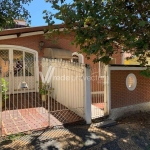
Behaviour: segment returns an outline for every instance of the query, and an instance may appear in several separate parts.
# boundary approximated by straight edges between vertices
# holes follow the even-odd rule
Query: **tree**
[[[44,11],[46,21],[51,25],[55,24],[54,23],[53,18],[61,20],[65,25],[64,31],[73,31],[75,34],[75,38],[74,43],[79,46],[82,52],[86,54],[89,58],[91,54],[95,54],[94,62],[103,61],[106,65],[110,60],[110,56],[115,53],[119,52],[119,48],[123,52],[129,52],[139,57],[138,61],[142,66],[146,64],[146,56],[150,56],[149,50],[150,50],[150,0],[74,0],[68,4],[66,0],[46,0],[51,3],[54,10],[56,10],[55,13],[47,12],[49,11]],[[57,31],[53,29],[53,33]]]
[[[14,25],[14,19],[19,19],[21,18],[25,20],[29,23],[29,20],[30,16],[28,11],[24,8],[24,4],[30,4],[28,3],[32,1],[30,0],[0,0],[0,29],[2,29],[8,27],[12,27],[10,26]]]

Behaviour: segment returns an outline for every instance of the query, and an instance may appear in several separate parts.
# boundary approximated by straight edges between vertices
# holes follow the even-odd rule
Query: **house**
[[[46,26],[40,26],[38,27],[24,27],[11,29],[7,29],[1,32],[0,33],[0,50],[1,48],[0,57],[1,57],[6,54],[5,59],[6,60],[11,54],[10,60],[14,60],[13,59],[21,56],[24,57],[28,54],[24,53],[21,53],[20,50],[26,52],[26,51],[31,54],[33,54],[32,57],[36,57],[37,61],[39,57],[43,57],[57,59],[61,59],[63,60],[77,62],[87,64],[93,65],[92,59],[95,57],[93,55],[89,60],[85,58],[84,54],[79,54],[78,51],[80,50],[79,47],[73,46],[72,47],[71,42],[73,39],[73,35],[63,35],[63,34],[58,37],[58,41],[55,43],[48,39],[45,39],[44,34],[44,32],[49,28]],[[118,64],[123,64],[123,59],[122,61],[123,55],[120,53],[113,55],[113,63]],[[54,28],[63,28],[63,25],[55,25]],[[17,53],[18,52],[14,50],[16,46],[19,54],[14,54]],[[42,41],[44,45],[40,46],[40,45]]]
[[[0,60],[2,67],[3,71],[3,73],[7,74],[9,65],[4,67],[2,63],[6,63],[6,61],[10,61],[11,70],[15,69],[16,75],[17,73],[17,69],[19,67],[21,68],[23,62],[20,61],[20,65],[17,66],[18,62],[16,62],[16,61],[24,59],[26,60],[26,64],[30,59],[30,66],[32,63],[32,68],[36,63],[36,67],[38,65],[38,61],[42,56],[42,58],[46,58],[64,60],[70,62],[76,62],[84,64],[88,64],[91,66],[92,70],[92,74],[99,73],[95,75],[103,78],[104,77],[103,70],[103,63],[98,62],[100,63],[95,64],[93,63],[94,55],[89,59],[86,58],[84,54],[80,54],[77,52],[81,49],[78,47],[71,45],[71,41],[73,40],[74,35],[67,35],[61,34],[58,38],[57,42],[55,43],[49,39],[45,39],[44,32],[48,30],[48,26],[40,26],[38,27],[24,27],[11,29],[7,29],[1,32],[0,33]],[[121,53],[117,53],[112,56],[113,60],[112,58],[111,64],[122,64],[123,62],[123,54]],[[36,74],[37,70],[33,70],[29,72],[24,68],[23,68],[26,73],[22,76],[24,76],[29,73],[30,77],[28,78],[32,78],[34,77],[30,75],[32,74]],[[61,24],[62,25],[55,25],[54,28],[59,29],[61,29],[65,26]],[[98,91],[96,89],[98,85],[96,85],[96,81],[93,81],[93,85],[94,91]],[[33,83],[28,83],[30,88],[33,89]],[[13,79],[14,79],[16,83],[15,75],[13,75],[12,80]],[[15,92],[12,89],[11,93]],[[16,93],[16,89],[14,89],[15,91]],[[103,88],[98,87],[101,89]],[[33,61],[35,60],[36,62]],[[18,86],[13,86],[16,87]]]
[[[57,43],[45,38],[44,33],[48,30],[48,26],[40,26],[38,27],[25,27],[3,30],[5,31],[0,32],[0,77],[5,78],[6,84],[9,83],[6,91],[2,93],[3,102],[5,103],[2,109],[2,125],[0,135],[4,135],[38,129],[50,126],[62,125],[67,123],[80,122],[85,119],[88,124],[93,119],[107,115],[109,115],[113,118],[132,110],[149,110],[149,88],[150,81],[140,76],[139,72],[146,68],[137,67],[136,57],[129,61],[125,59],[131,55],[127,53],[119,53],[112,55],[111,65],[113,65],[104,67],[104,64],[100,62],[94,65],[93,61],[94,55],[89,59],[86,58],[84,54],[78,54],[79,48],[70,44],[74,37],[72,34],[68,35],[60,34],[57,39]],[[48,93],[48,98],[43,102],[39,91],[40,87],[40,80],[42,84],[48,82],[47,89],[55,89]],[[62,29],[64,25],[55,25],[54,28],[58,29]],[[89,64],[91,68],[89,68],[84,64]],[[130,66],[125,66],[122,64],[127,64]]]
[[[92,60],[93,60],[94,56],[89,59],[86,58],[84,54],[78,54],[79,48],[70,44],[74,37],[74,35],[68,35],[60,34],[56,43],[50,40],[45,38],[44,33],[48,30],[48,26],[40,26],[38,27],[24,27],[11,29],[7,29],[1,32],[0,33],[0,66],[3,78],[9,83],[8,91],[9,98],[5,102],[5,107],[2,116],[6,119],[6,113],[10,119],[17,118],[16,120],[23,117],[21,121],[25,120],[27,125],[23,129],[18,127],[16,132],[26,131],[30,129],[40,128],[47,125],[51,123],[57,124],[61,124],[60,122],[68,123],[74,121],[79,121],[85,114],[84,110],[88,111],[87,107],[84,107],[86,97],[85,94],[85,90],[89,90],[87,93],[92,95],[92,104],[93,118],[99,117],[104,115],[104,109],[106,102],[104,102],[104,86],[105,82],[104,73],[104,65],[101,63],[94,64]],[[41,101],[39,93],[39,85],[36,83],[39,83],[42,76],[38,74],[42,72],[45,76],[45,79],[51,79],[52,74],[49,73],[54,71],[54,75],[64,77],[65,74],[67,77],[71,77],[77,79],[70,82],[62,80],[58,82],[58,80],[53,81],[52,85],[55,93],[48,101],[44,102]],[[84,64],[89,64],[91,68],[91,91],[87,88],[89,84],[85,84],[84,76],[85,78],[89,75]],[[122,53],[113,54],[111,63],[116,64],[123,64],[123,57]],[[28,89],[21,89],[19,84],[25,81],[27,84]],[[53,27],[57,29],[65,27],[62,25],[56,25]],[[5,123],[3,123],[6,134],[8,134],[8,130],[5,127]],[[9,133],[15,133],[14,127]],[[37,118],[37,123],[31,122]],[[43,122],[43,118],[47,118],[44,124]],[[47,68],[43,67],[46,62]],[[55,72],[53,68],[53,62],[55,67]],[[50,58],[52,60],[50,65],[49,62]],[[46,58],[44,63],[42,58]],[[42,121],[40,123],[40,117]],[[43,124],[40,127],[39,124]],[[91,105],[91,101],[89,104]]]

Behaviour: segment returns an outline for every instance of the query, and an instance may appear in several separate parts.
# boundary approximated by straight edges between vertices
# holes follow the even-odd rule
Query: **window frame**
[[[84,64],[84,58],[83,54],[81,54],[77,52],[73,52],[72,55],[72,57],[75,56],[73,55],[78,56],[78,63]],[[73,62],[73,58],[71,60],[71,62]]]
[[[131,73],[127,75],[126,80],[126,86],[129,91],[131,91],[135,90],[135,89],[137,85],[137,80],[136,76],[132,73]],[[129,86],[129,83],[128,82],[130,77],[132,77],[134,81],[133,80],[133,84],[130,88]]]

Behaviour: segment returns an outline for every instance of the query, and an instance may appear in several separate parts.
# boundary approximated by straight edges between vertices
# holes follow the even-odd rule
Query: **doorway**
[[[38,75],[37,77],[38,71],[38,65],[37,60],[38,62],[38,56],[36,51],[28,49],[29,48],[15,47],[11,47],[9,46],[5,48],[2,46],[0,46],[0,63],[1,73],[1,77],[5,79],[5,81],[9,83],[8,88],[8,90],[9,94],[22,93],[31,92],[35,92],[37,88],[36,87],[36,83],[38,80]],[[21,83],[23,82],[27,83],[27,87],[26,89],[22,89],[21,87]]]

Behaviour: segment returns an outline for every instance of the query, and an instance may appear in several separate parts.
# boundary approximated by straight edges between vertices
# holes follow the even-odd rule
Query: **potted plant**
[[[48,89],[47,84],[43,84],[42,82],[39,92],[41,95],[42,101],[46,101],[48,92]]]
[[[48,91],[50,95],[54,90],[55,89],[51,87],[46,83],[40,83],[39,90],[40,95],[41,94],[42,101],[46,101],[48,93]]]
[[[5,105],[5,100],[8,99],[8,95],[6,93],[8,90],[8,82],[3,78],[1,78],[2,92],[2,107],[6,106]]]

